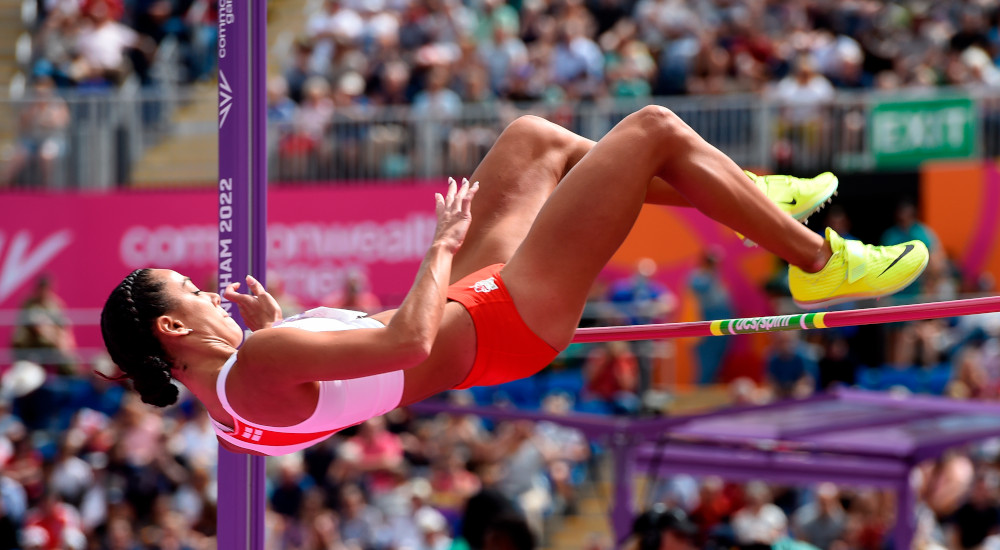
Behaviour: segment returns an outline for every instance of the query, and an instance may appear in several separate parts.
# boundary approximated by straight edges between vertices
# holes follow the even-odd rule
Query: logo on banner
[[[31,248],[31,233],[27,230],[21,230],[14,234],[6,248],[6,235],[0,231],[0,253],[2,253],[2,264],[0,264],[0,304],[25,282],[32,279],[42,271],[49,262],[72,242],[71,230],[65,229],[53,234],[44,239],[35,248]]]
[[[219,128],[221,129],[224,125],[227,119],[233,104],[232,99],[232,90],[224,73],[220,68],[219,73],[219,82],[218,86],[219,90]]]

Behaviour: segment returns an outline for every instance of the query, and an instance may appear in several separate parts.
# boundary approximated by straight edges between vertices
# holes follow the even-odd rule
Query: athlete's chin
[[[242,344],[244,337],[244,331],[230,316],[225,319],[226,328],[230,334],[230,342],[233,343],[234,347],[238,347]]]

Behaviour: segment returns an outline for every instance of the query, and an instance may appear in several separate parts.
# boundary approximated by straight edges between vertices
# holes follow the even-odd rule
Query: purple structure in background
[[[219,181],[219,261],[218,284],[220,292],[228,283],[242,281],[248,273],[264,283],[266,271],[265,251],[267,171],[266,162],[266,0],[233,1],[224,0],[219,3]],[[263,457],[232,453],[220,447],[218,469],[217,547],[224,550],[238,549],[264,550],[265,481]],[[237,309],[227,301],[224,305],[238,323],[246,329]]]
[[[912,467],[918,462],[939,456],[947,449],[1000,435],[1000,404],[952,400],[938,397],[898,396],[884,393],[842,389],[803,400],[791,400],[763,406],[735,408],[694,416],[652,419],[613,418],[586,415],[556,416],[543,413],[479,407],[458,407],[438,402],[422,402],[410,408],[419,413],[471,414],[497,419],[545,420],[582,430],[591,440],[602,440],[610,447],[614,460],[615,496],[610,515],[619,546],[627,538],[635,513],[633,506],[632,477],[637,470],[656,475],[688,474],[698,476],[714,475],[736,481],[761,480],[786,484],[832,482],[844,485],[887,487],[897,491],[898,517],[893,534],[894,549],[910,550],[916,526],[914,493],[909,481]]]

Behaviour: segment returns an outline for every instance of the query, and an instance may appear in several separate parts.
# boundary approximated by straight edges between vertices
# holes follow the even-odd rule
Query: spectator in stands
[[[429,482],[431,493],[429,497],[434,507],[449,515],[454,516],[460,513],[466,502],[470,498],[481,489],[481,480],[466,468],[467,461],[464,453],[455,447],[443,447],[443,453],[432,460]]]
[[[834,542],[841,539],[846,526],[846,514],[841,503],[838,487],[831,483],[823,483],[816,487],[814,500],[797,510],[794,514],[792,519],[794,533],[798,539],[808,542],[819,548],[830,548]]]
[[[331,166],[325,172],[336,178],[358,178],[371,171],[368,160],[363,154],[369,135],[368,123],[371,113],[369,109],[368,100],[364,94],[366,85],[364,77],[356,70],[351,69],[341,73],[331,94],[334,106],[334,114],[326,141],[332,146]]]
[[[930,253],[930,263],[936,263],[945,261],[942,250],[939,244],[939,239],[931,228],[918,219],[916,203],[909,199],[905,199],[898,204],[895,213],[895,224],[883,233],[880,240],[881,244],[896,244],[916,239],[921,241],[927,246]],[[922,284],[914,284],[900,293],[899,298],[911,297],[920,292]]]
[[[849,341],[842,336],[835,335],[823,341],[824,351],[817,362],[818,374],[818,388],[827,389],[837,385],[854,386],[858,365],[857,360],[851,355]]]
[[[952,361],[953,378],[949,385],[948,391],[950,396],[965,399],[978,399],[991,400],[1000,395],[1000,381],[986,369],[984,351],[981,347],[967,346],[957,351]]]
[[[80,504],[86,491],[94,483],[94,475],[91,466],[79,456],[82,447],[84,435],[78,431],[69,431],[64,434],[56,456],[51,466],[48,483],[50,490],[56,494],[61,500],[75,506]]]
[[[636,325],[668,322],[676,307],[676,298],[668,288],[654,278],[657,268],[655,261],[649,258],[643,258],[638,261],[635,273],[629,277],[613,282],[608,292],[608,300],[617,307],[628,320],[627,324]],[[628,343],[637,360],[639,380],[637,385],[632,391],[641,396],[646,392],[653,389],[653,370],[658,359],[670,355],[668,348],[672,347],[672,343],[648,340]]]
[[[497,463],[483,463],[478,471],[483,486],[480,491],[470,497],[465,504],[461,522],[461,537],[472,550],[482,550],[485,546],[485,538],[490,525],[497,519],[510,515],[521,515],[516,504],[501,491],[498,487],[501,469]]]
[[[375,73],[375,79],[370,98],[375,106],[409,105],[411,101],[409,90],[412,72],[409,64],[401,60],[393,60],[385,63]]]
[[[27,510],[27,496],[23,487],[17,482],[0,472],[0,548],[7,550],[13,550],[18,547],[17,537],[24,520]]]
[[[5,504],[0,498],[0,549],[5,550],[15,550],[19,545],[18,534],[21,530],[19,524],[6,509]]]
[[[584,399],[597,399],[609,405],[614,414],[635,414],[640,410],[639,385],[639,372],[638,361],[626,342],[609,342],[593,346],[588,353],[584,366],[585,388]]]
[[[199,405],[192,405],[193,409],[179,418],[180,424],[170,437],[168,444],[170,452],[192,468],[198,464],[203,464],[213,468],[217,461],[218,453],[218,445],[210,419],[204,407]]]
[[[551,481],[555,493],[557,509],[567,514],[575,514],[577,509],[577,486],[584,473],[583,468],[590,455],[590,449],[586,437],[580,430],[560,425],[553,422],[544,421],[535,424],[535,441],[544,446],[543,453],[546,458],[546,465],[548,477]],[[572,412],[571,398],[563,393],[556,392],[548,395],[542,400],[542,410],[546,413],[564,417]]]
[[[415,517],[417,526],[419,528],[421,537],[421,550],[449,550],[452,546],[453,540],[449,533],[449,527],[447,521],[444,516],[435,510],[427,508]]]
[[[895,213],[895,224],[882,234],[880,241],[885,243],[916,239],[927,245],[930,255],[928,266],[933,270],[945,260],[935,232],[918,220],[916,204],[910,199],[904,199],[898,203]],[[898,323],[886,326],[887,337],[886,350],[887,362],[894,365],[905,366],[913,365],[918,358],[914,352],[916,341],[922,340],[918,325],[913,323]],[[920,292],[926,280],[926,276],[921,276],[916,282],[896,295],[895,299],[906,302],[913,301]]]
[[[359,40],[364,27],[364,22],[359,14],[354,10],[344,5],[343,0],[324,0],[322,9],[314,13],[309,19],[306,26],[307,35],[314,45],[309,67],[314,73],[323,74],[327,71],[338,47],[355,43]]]
[[[387,430],[385,418],[380,416],[368,420],[360,425],[357,435],[350,438],[345,442],[344,454],[349,464],[357,471],[365,474],[369,482],[367,488],[370,493],[377,496],[391,489],[394,485],[395,474],[403,465],[403,448],[399,436]]]
[[[801,398],[806,397],[813,393],[818,377],[818,368],[814,358],[797,331],[780,331],[772,334],[772,347],[766,360],[766,371],[767,381],[771,385],[773,394],[779,399],[790,398]]]
[[[280,177],[300,179],[316,177],[319,166],[325,163],[329,158],[330,146],[324,139],[333,119],[334,105],[330,95],[330,86],[325,77],[315,75],[309,77],[302,86],[303,100],[296,111],[291,133],[279,144],[279,156],[285,169]]]
[[[274,133],[282,137],[290,131],[295,119],[296,104],[289,96],[289,86],[285,77],[278,75],[269,78],[267,84],[267,121],[269,125],[269,134]]]
[[[504,424],[502,431],[498,434],[495,444],[496,458],[503,463],[503,474],[497,485],[501,492],[519,506],[534,531],[541,532],[543,517],[552,510],[554,499],[546,476],[547,458],[545,451],[549,448],[536,437],[534,426],[530,421],[513,421]]]
[[[27,526],[21,532],[19,538],[20,546],[27,550],[46,550],[50,548],[51,541],[48,532],[43,528],[39,526]]]
[[[354,485],[345,485],[341,492],[341,536],[344,542],[349,544],[354,543],[362,549],[367,550],[377,547],[379,540],[379,532],[383,525],[382,514],[375,508],[368,504],[360,488]]]
[[[486,528],[482,550],[533,550],[537,547],[536,538],[525,519],[517,515],[505,515],[492,520]]]
[[[301,37],[295,43],[289,56],[288,66],[284,70],[283,75],[287,81],[289,97],[297,104],[302,103],[305,83],[313,76],[321,76],[323,72],[314,70],[311,66],[311,61],[315,48],[313,42],[307,38]]]
[[[633,525],[633,532],[638,538],[638,550],[693,550],[698,547],[696,543],[698,532],[698,526],[689,519],[682,509],[659,505],[637,517]]]
[[[131,523],[126,518],[115,518],[109,522],[108,528],[105,540],[105,547],[109,550],[140,550],[140,546],[136,538],[135,531]]]
[[[951,517],[949,521],[951,525],[950,533],[951,547],[965,549],[980,548],[982,543],[988,536],[1000,534],[1000,506],[998,506],[997,494],[1000,487],[996,471],[987,470],[977,474],[971,490],[965,503],[960,506]]]
[[[700,266],[691,273],[688,283],[690,288],[695,294],[700,311],[701,319],[707,320],[728,319],[733,318],[734,314],[729,293],[717,270],[717,265],[720,259],[718,251],[708,250],[702,257]],[[698,380],[702,384],[718,383],[720,371],[730,342],[730,336],[715,336],[701,339],[696,347],[699,369]]]
[[[589,37],[588,20],[580,15],[575,17],[567,17],[559,22],[559,39],[553,52],[551,70],[555,82],[561,86],[574,97],[590,98],[595,97],[602,91],[604,74],[604,60],[600,47]]]
[[[311,483],[305,475],[301,459],[294,455],[290,455],[280,460],[277,468],[278,472],[276,486],[271,494],[270,501],[272,508],[277,512],[292,521],[299,516],[302,510],[305,495]]]
[[[600,43],[608,58],[607,67],[608,93],[613,97],[649,97],[652,92],[651,82],[654,76],[656,64],[648,46],[638,39],[638,24],[629,18],[618,19],[612,28],[600,35]]]
[[[210,78],[217,62],[218,22],[218,0],[186,0],[189,6],[183,16],[184,22],[190,28],[189,49],[189,69],[188,80],[193,81],[200,81]]]
[[[32,291],[22,304],[18,313],[17,324],[13,334],[12,346],[15,350],[15,359],[30,361],[45,366],[49,369],[66,374],[74,370],[75,361],[76,343],[71,323],[65,313],[65,303],[55,292],[52,280],[47,275],[38,278]]]
[[[43,186],[60,186],[61,182],[60,164],[64,159],[66,152],[66,133],[71,118],[66,102],[55,92],[55,83],[50,76],[39,74],[34,78],[30,94],[19,107],[17,140],[0,176],[0,184],[7,185],[15,184],[27,169],[30,177],[25,178],[28,182]]]
[[[462,99],[455,91],[447,87],[450,77],[449,68],[444,64],[431,67],[427,74],[425,88],[416,94],[413,101],[412,113],[419,122],[417,139],[424,140],[433,147],[431,151],[438,151],[438,156],[444,157],[445,164],[432,166],[433,170],[451,169],[450,157],[457,156],[460,162],[464,160],[464,154],[455,155],[455,150],[462,146],[461,134],[456,144],[453,140],[454,129],[463,111]],[[431,162],[439,162],[434,159],[430,159]]]
[[[853,239],[857,238],[851,232],[851,221],[845,209],[838,204],[831,204],[827,210],[825,224],[842,236],[849,239]]]
[[[137,50],[147,57],[151,57],[155,50],[155,45],[149,38],[141,35],[133,29],[119,22],[125,10],[121,0],[86,0],[81,8],[84,19],[76,38],[76,48],[79,54],[73,64],[71,77],[80,86],[103,88],[121,84],[132,69],[128,55],[128,50]]]
[[[486,68],[489,79],[490,86],[495,93],[502,94],[505,90],[509,75],[528,64],[528,49],[518,34],[517,21],[507,18],[499,18],[493,24],[492,36],[479,44],[479,54],[481,58],[481,64]]]
[[[697,541],[703,545],[714,531],[721,525],[727,522],[734,511],[732,500],[725,490],[725,483],[720,477],[712,476],[703,479],[700,486],[698,504],[691,513],[691,519],[698,527],[699,533]]]
[[[43,528],[47,535],[47,544],[42,547],[48,550],[62,550],[64,543],[64,531],[68,529],[81,530],[81,524],[79,514],[76,508],[62,501],[58,495],[47,489],[42,495],[39,504],[28,512],[25,522],[26,527],[36,526]]]
[[[792,158],[779,158],[779,163],[797,163],[799,157],[815,153],[823,147],[827,138],[828,122],[825,118],[825,107],[834,98],[834,88],[827,78],[818,72],[815,59],[810,54],[802,54],[796,59],[793,72],[781,80],[775,86],[771,96],[783,106],[781,118],[782,136],[788,142],[780,145],[788,149]],[[806,150],[798,151],[792,150],[792,144],[802,145]]]
[[[359,269],[348,269],[344,275],[343,289],[321,300],[324,304],[330,307],[373,313],[379,311],[382,306],[378,296],[372,291],[368,277],[365,272]]]
[[[770,545],[786,535],[787,527],[787,518],[782,510],[773,503],[770,489],[763,482],[751,482],[746,485],[746,505],[735,513],[732,520],[732,526],[737,542],[744,545],[757,544]]]

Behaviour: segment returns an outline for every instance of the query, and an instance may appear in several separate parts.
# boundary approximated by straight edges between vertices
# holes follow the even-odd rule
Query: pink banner
[[[211,288],[216,269],[218,223],[214,189],[192,191],[34,194],[0,193],[0,310],[14,311],[26,299],[39,275],[50,275],[60,296],[71,310],[92,310],[82,313],[90,322],[77,321],[76,335],[81,348],[99,348],[101,344],[96,315],[109,293],[125,274],[139,267],[163,267],[182,272],[204,288]],[[413,185],[340,189],[326,187],[274,188],[269,194],[268,262],[273,281],[282,280],[287,291],[306,307],[316,305],[343,288],[346,275],[353,270],[369,276],[372,287],[386,304],[397,304],[409,288],[414,273],[430,241],[435,225],[432,187]],[[0,349],[10,341],[11,326],[0,323]]]
[[[124,191],[105,193],[0,193],[0,350],[9,344],[14,313],[42,274],[51,275],[56,291],[74,312],[75,332],[84,361],[103,350],[97,322],[105,298],[124,275],[139,267],[163,267],[183,272],[203,288],[212,288],[216,277],[219,215],[215,189],[152,192]],[[408,185],[337,187],[321,184],[297,187],[273,186],[268,196],[268,284],[274,292],[279,285],[302,306],[337,305],[330,298],[342,290],[348,273],[358,272],[368,277],[372,289],[386,307],[400,303],[407,290],[434,231],[433,185],[415,183]],[[698,320],[696,304],[688,289],[687,277],[706,249],[714,248],[726,254],[720,270],[740,317],[770,314],[760,285],[773,270],[773,260],[764,250],[744,248],[731,232],[690,209],[647,207],[629,238],[609,264],[607,280],[631,275],[639,258],[650,257],[661,267],[656,276],[681,299],[675,321]],[[757,347],[744,338],[732,350],[741,372],[756,371]],[[679,342],[678,369],[687,372],[684,345]]]

